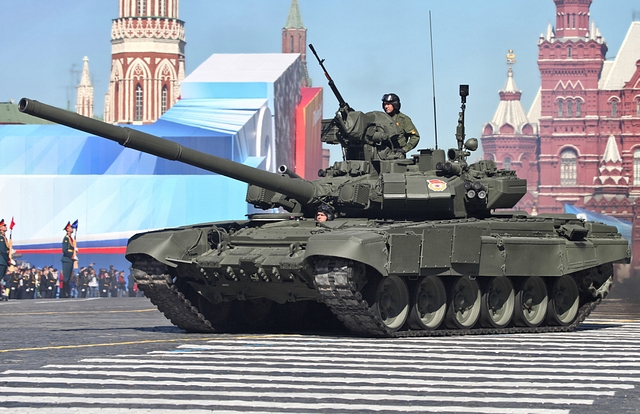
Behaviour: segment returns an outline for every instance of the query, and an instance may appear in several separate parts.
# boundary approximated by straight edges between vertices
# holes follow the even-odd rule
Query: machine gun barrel
[[[308,44],[310,49],[318,61],[319,64],[324,72],[324,74],[328,81],[328,85],[336,97],[339,103],[340,110],[344,110],[351,111],[351,109],[348,103],[346,103],[336,86],[334,82],[324,66],[324,59],[320,59],[315,49],[312,44]]]
[[[114,141],[123,146],[160,157],[169,160],[174,160],[200,168],[289,196],[304,204],[312,200],[315,194],[315,185],[309,181],[288,177],[251,167],[226,159],[185,147],[175,142],[129,128],[112,125],[33,100],[22,98],[19,103],[19,110],[24,113],[44,119]]]

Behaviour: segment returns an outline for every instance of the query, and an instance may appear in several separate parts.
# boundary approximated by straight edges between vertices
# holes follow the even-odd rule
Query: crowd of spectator
[[[62,272],[52,266],[46,266],[39,268],[32,266],[28,263],[22,263],[16,266],[10,266],[7,270],[5,277],[0,281],[0,289],[3,300],[18,299],[61,298],[63,293],[64,283]],[[94,298],[139,297],[144,295],[139,290],[131,274],[127,278],[124,271],[117,271],[112,264],[107,268],[94,269],[94,264],[74,271],[69,283],[70,297],[75,298]]]

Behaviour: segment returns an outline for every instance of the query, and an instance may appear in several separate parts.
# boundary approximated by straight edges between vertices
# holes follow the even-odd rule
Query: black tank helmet
[[[394,93],[388,93],[383,95],[382,100],[382,105],[384,110],[384,104],[387,103],[391,103],[393,107],[395,112],[399,112],[401,107],[401,105],[399,97]]]
[[[335,214],[334,209],[330,206],[326,204],[322,204],[318,207],[317,212],[321,212],[325,214],[327,217],[327,221],[331,221],[335,218]]]

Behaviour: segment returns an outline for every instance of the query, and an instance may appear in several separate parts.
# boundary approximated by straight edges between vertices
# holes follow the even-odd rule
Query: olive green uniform
[[[4,233],[0,233],[0,283],[5,276],[6,271],[10,262],[9,253],[9,249]]]
[[[410,117],[400,112],[398,112],[391,116],[391,117],[400,129],[401,133],[398,139],[398,144],[401,149],[406,153],[415,148],[420,140],[420,137],[418,132]]]
[[[63,272],[63,288],[60,297],[64,297],[66,298],[70,297],[70,288],[69,286],[73,269],[73,264],[74,260],[75,249],[72,238],[68,235],[65,235],[62,244],[62,251],[63,255],[61,260],[62,264]]]

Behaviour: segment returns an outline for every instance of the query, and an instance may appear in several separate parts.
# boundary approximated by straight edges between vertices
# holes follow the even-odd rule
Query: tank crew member
[[[4,279],[7,269],[10,263],[9,250],[5,234],[7,229],[7,226],[3,218],[0,221],[0,280]]]
[[[76,261],[75,255],[76,251],[75,242],[72,236],[73,228],[70,222],[68,222],[64,229],[68,233],[64,236],[62,244],[62,251],[63,255],[61,260],[63,273],[63,282],[62,291],[59,297],[70,298],[70,286],[71,276],[73,269],[75,259]]]
[[[382,108],[394,121],[401,131],[401,133],[398,139],[397,146],[395,149],[402,157],[408,152],[416,147],[420,139],[419,134],[410,117],[400,112],[401,104],[398,95],[391,93],[383,94],[382,101]]]
[[[316,221],[319,222],[333,221],[335,215],[334,211],[332,207],[326,204],[321,204],[317,210],[316,217]]]

